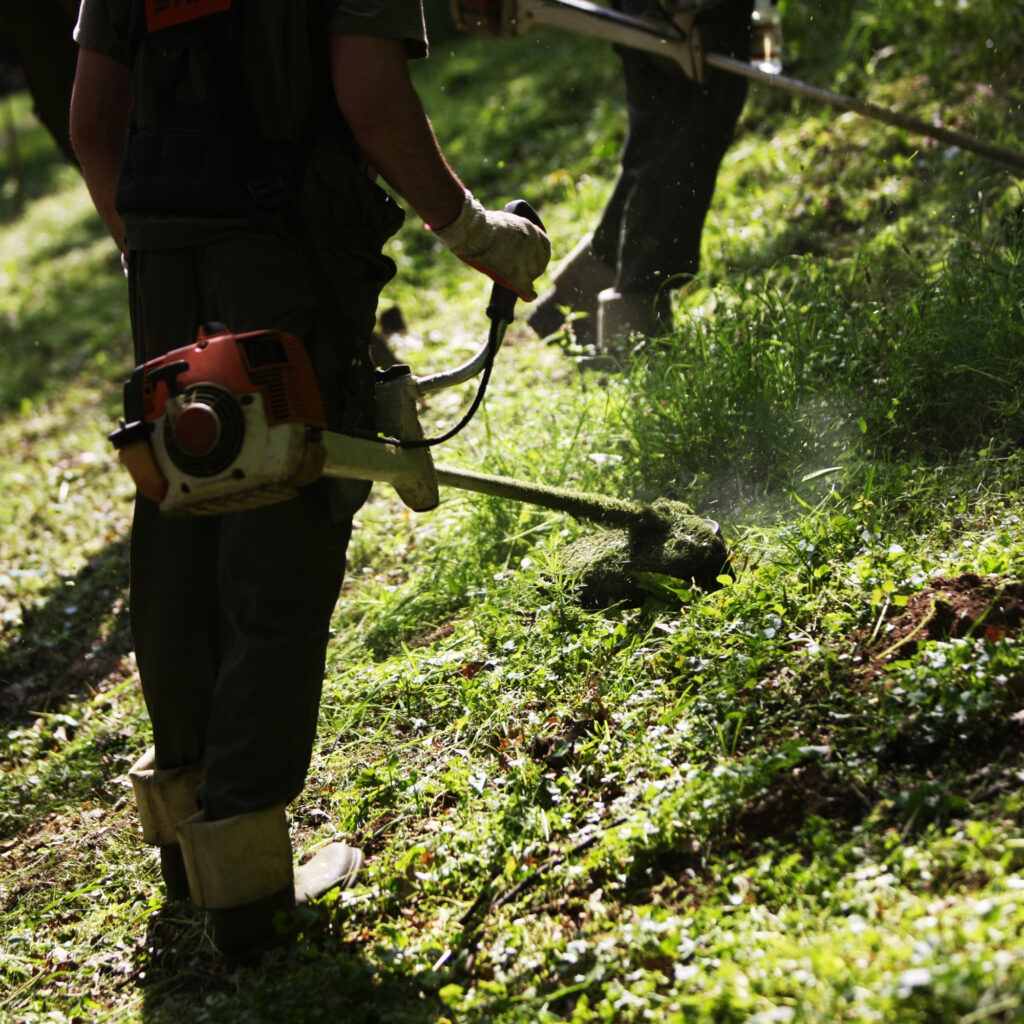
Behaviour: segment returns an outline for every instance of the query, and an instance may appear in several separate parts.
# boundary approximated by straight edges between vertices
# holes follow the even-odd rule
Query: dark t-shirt
[[[424,57],[428,50],[421,0],[337,0],[327,17],[322,56],[311,52],[309,21],[314,12],[325,11],[323,0],[244,0],[244,7],[240,7],[236,20],[236,47],[254,135],[274,145],[298,145],[304,136],[318,81],[314,62],[326,59],[327,33],[370,35],[405,40],[410,58]],[[330,248],[340,230],[360,239],[379,233],[378,223],[386,205],[383,191],[359,179],[364,174],[357,160],[338,141],[325,138],[312,147],[299,199],[314,233],[331,232],[321,240]],[[248,220],[132,212],[125,215],[129,248],[161,248],[208,242],[246,228]],[[129,25],[133,0],[82,0],[74,36],[80,46],[102,53],[127,66],[130,62]],[[146,47],[140,50],[134,77],[134,122],[140,130],[157,124],[155,105],[147,90]]]

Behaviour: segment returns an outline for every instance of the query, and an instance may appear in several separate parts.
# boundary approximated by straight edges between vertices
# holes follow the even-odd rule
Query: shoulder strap
[[[146,30],[151,33],[170,28],[213,15],[230,12],[233,0],[188,0],[187,4],[176,0],[143,0],[145,10]]]

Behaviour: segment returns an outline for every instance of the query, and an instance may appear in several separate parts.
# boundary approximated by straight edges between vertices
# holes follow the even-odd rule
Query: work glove
[[[432,229],[437,237],[454,255],[528,302],[538,297],[532,283],[544,270],[550,258],[550,242],[547,235],[533,223],[520,216],[502,211],[488,210],[467,191],[462,209],[455,221],[441,229]]]

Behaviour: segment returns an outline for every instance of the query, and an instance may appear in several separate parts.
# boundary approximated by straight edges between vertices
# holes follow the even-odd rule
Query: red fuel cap
[[[208,405],[197,403],[186,407],[179,415],[174,427],[174,436],[179,446],[186,454],[197,457],[206,455],[213,450],[219,438],[220,432],[219,418]]]

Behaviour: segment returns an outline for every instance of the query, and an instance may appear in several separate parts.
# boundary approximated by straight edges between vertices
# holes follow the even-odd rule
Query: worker
[[[625,82],[628,129],[618,177],[594,231],[583,237],[553,274],[553,286],[535,304],[526,319],[542,338],[562,330],[569,313],[576,342],[610,354],[620,353],[634,332],[646,337],[665,335],[672,329],[671,293],[698,273],[703,224],[712,199],[719,165],[730,143],[746,97],[746,79],[707,67],[703,85],[687,77],[677,62],[617,44]],[[748,58],[752,0],[723,0],[698,15],[698,24],[713,50],[744,59]],[[629,15],[664,18],[665,0],[614,0],[613,7]]]
[[[529,301],[550,254],[548,237],[525,219],[483,208],[448,165],[409,77],[408,60],[427,56],[421,0],[245,0],[189,0],[82,0],[75,35],[79,49],[70,120],[72,142],[96,206],[122,252],[127,269],[134,352],[138,364],[193,341],[201,324],[220,321],[236,333],[273,328],[302,339],[315,366],[330,429],[373,430],[373,368],[367,354],[379,291],[396,270],[381,248],[403,221],[403,209],[374,179],[381,176],[453,253]],[[130,613],[134,647],[155,744],[131,771],[145,841],[158,846],[168,898],[185,897],[210,912],[214,944],[227,957],[247,963],[279,939],[280,912],[351,879],[363,862],[360,850],[334,842],[301,868],[294,868],[285,807],[304,787],[315,735],[330,619],[341,585],[353,514],[365,499],[370,485],[321,479],[288,501],[242,512],[195,518],[163,518],[154,502],[137,496],[131,538]]]

